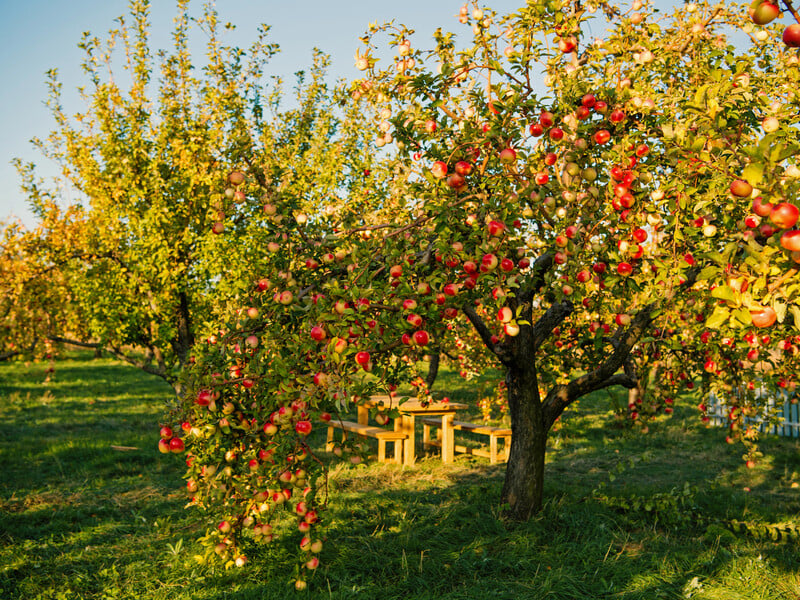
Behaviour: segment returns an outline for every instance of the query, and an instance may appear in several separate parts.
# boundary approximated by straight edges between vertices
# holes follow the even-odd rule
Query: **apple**
[[[416,300],[412,299],[407,299],[403,301],[402,306],[404,310],[414,310],[417,308],[418,304]]]
[[[582,97],[581,102],[582,106],[589,108],[593,108],[596,103],[596,98],[593,94],[587,93]]]
[[[245,175],[241,172],[237,171],[233,171],[228,175],[228,179],[231,184],[237,186],[243,183],[245,179]]]
[[[757,3],[756,2],[752,3],[748,11],[753,22],[759,25],[765,25],[773,21],[779,16],[780,10],[777,5],[774,4],[768,0],[764,0]]]
[[[171,452],[170,441],[166,439],[161,438],[158,443],[158,449],[160,453],[166,454]]]
[[[778,227],[782,229],[788,229],[793,227],[798,220],[800,213],[795,205],[785,202],[783,202],[776,205],[772,210],[770,214],[770,220]]]
[[[610,140],[611,136],[610,132],[605,129],[601,129],[594,133],[593,138],[596,144],[600,145],[604,145]]]
[[[414,332],[413,337],[414,342],[419,346],[426,346],[429,342],[429,334],[424,330],[421,330]]]
[[[310,335],[311,338],[316,341],[323,341],[326,337],[326,333],[324,328],[318,325],[311,328]]]
[[[562,140],[564,136],[564,130],[558,127],[553,127],[549,132],[549,136],[552,141],[558,141]]]
[[[769,306],[765,306],[761,307],[755,307],[750,309],[750,314],[752,319],[753,325],[760,328],[764,328],[772,326],[775,322],[777,318],[777,315],[773,308]]]
[[[529,126],[529,131],[532,136],[537,137],[543,135],[544,131],[542,124],[538,123],[534,123]]]
[[[401,277],[403,270],[401,265],[394,265],[389,269],[389,273],[392,278],[397,278]]]
[[[456,173],[462,176],[468,176],[472,171],[472,166],[469,162],[465,161],[458,161],[455,165],[455,169]]]
[[[508,258],[505,258],[500,261],[500,268],[505,272],[509,272],[513,270],[515,266],[514,261]]]
[[[449,187],[455,190],[459,190],[463,189],[466,185],[466,181],[463,175],[456,172],[449,175],[447,178],[446,182]]]
[[[204,389],[199,392],[196,400],[196,404],[203,406],[208,406],[213,399],[213,394],[210,390]]]
[[[406,319],[409,324],[414,327],[419,327],[422,325],[423,321],[422,317],[417,314],[413,313],[408,315]]]
[[[774,207],[771,203],[764,201],[763,197],[757,196],[752,203],[752,207],[753,211],[757,215],[761,217],[765,217],[769,216],[772,211]]]
[[[543,128],[547,128],[552,127],[555,121],[555,116],[550,112],[545,111],[540,114],[539,118],[539,122]]]
[[[783,42],[789,47],[796,48],[800,48],[800,24],[795,23],[786,27],[783,33],[782,38]]]
[[[627,276],[631,274],[633,269],[631,264],[626,262],[621,262],[617,267],[618,274],[623,276]]]
[[[618,313],[615,318],[615,321],[618,326],[625,327],[629,325],[631,321],[631,316],[626,313]]]
[[[312,426],[311,422],[307,420],[301,420],[296,423],[295,427],[295,431],[300,435],[307,435],[311,432]]]
[[[483,256],[481,262],[480,270],[483,272],[489,272],[494,270],[498,265],[498,259],[496,255],[489,253]]]
[[[517,158],[516,151],[511,148],[506,148],[501,151],[499,155],[499,159],[502,164],[509,165],[515,162]]]
[[[513,318],[513,312],[510,307],[505,306],[499,309],[497,317],[499,322],[506,323],[510,322]]]
[[[609,122],[616,124],[620,123],[625,120],[626,117],[625,112],[619,109],[614,109],[609,116]]]
[[[800,252],[800,230],[788,230],[782,234],[780,241],[782,247],[791,252]]]
[[[361,352],[356,353],[355,358],[356,363],[362,366],[364,366],[368,364],[370,360],[370,353],[363,351],[359,351]]]
[[[572,52],[577,48],[578,42],[575,36],[568,36],[560,38],[558,43],[559,49],[562,53],[568,53]]]
[[[173,437],[173,431],[171,427],[167,426],[163,426],[160,430],[160,437],[163,439],[169,439]]]
[[[753,189],[751,185],[746,181],[739,179],[733,181],[730,185],[730,190],[731,194],[737,197],[746,197],[751,195]]]
[[[447,165],[442,161],[437,161],[433,163],[431,168],[431,172],[436,179],[442,179],[446,176],[447,172]]]
[[[504,324],[504,331],[506,335],[510,337],[514,337],[518,335],[520,331],[520,327],[517,323],[512,321]]]

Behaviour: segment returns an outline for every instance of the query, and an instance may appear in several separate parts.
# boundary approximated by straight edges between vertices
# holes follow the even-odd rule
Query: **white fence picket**
[[[768,426],[764,421],[763,417],[745,417],[745,424],[758,424],[760,431],[786,437],[800,437],[800,406],[797,402],[797,394],[791,394],[785,390],[780,390],[768,400],[765,412],[773,412],[776,405],[776,400],[783,400],[782,412],[783,422],[777,425]],[[712,424],[720,426],[728,424],[728,407],[723,403],[719,402],[715,395],[711,394],[707,403],[707,414]],[[791,399],[795,399],[795,403],[792,403]],[[769,393],[765,391],[761,393]]]

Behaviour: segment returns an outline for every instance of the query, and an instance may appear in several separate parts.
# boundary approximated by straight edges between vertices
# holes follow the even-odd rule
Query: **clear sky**
[[[68,115],[83,109],[75,89],[86,82],[80,69],[82,52],[77,46],[85,30],[102,38],[115,26],[114,18],[127,13],[128,0],[0,0],[0,123],[0,221],[16,216],[31,226],[33,221],[20,188],[20,179],[10,162],[14,157],[36,162],[41,176],[52,177],[57,173],[55,166],[47,163],[29,141],[34,137],[46,137],[54,125],[44,104],[46,98],[45,71],[58,68]],[[273,62],[273,73],[290,79],[295,71],[308,67],[314,46],[333,56],[332,77],[358,77],[353,57],[360,44],[358,40],[370,22],[395,20],[415,29],[419,40],[429,41],[436,27],[467,34],[467,27],[458,23],[455,16],[464,0],[347,0],[340,2],[325,0],[217,0],[221,23],[228,21],[238,26],[236,32],[227,38],[233,44],[246,48],[253,39],[258,23],[272,25],[271,40],[281,45],[282,52]],[[173,0],[151,0],[152,49],[169,48],[172,20],[176,12]],[[523,0],[495,0],[489,4],[500,12],[509,12],[524,4]],[[196,0],[190,5],[197,14],[202,8],[202,1]]]

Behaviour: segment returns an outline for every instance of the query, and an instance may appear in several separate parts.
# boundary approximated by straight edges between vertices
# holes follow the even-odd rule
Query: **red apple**
[[[631,264],[626,262],[622,262],[618,264],[617,271],[620,276],[621,275],[626,276],[631,274],[633,269]]]
[[[446,182],[449,187],[456,190],[462,190],[466,185],[466,181],[463,175],[456,172],[449,175],[447,178]]]
[[[177,437],[173,437],[173,438],[169,440],[169,446],[170,452],[175,453],[180,453],[184,451],[185,447],[184,443],[182,439]]]
[[[763,197],[757,196],[752,203],[752,207],[753,211],[757,215],[761,217],[765,217],[769,216],[772,211],[774,207],[771,203],[764,201]]]
[[[442,161],[437,161],[433,163],[431,168],[431,172],[435,178],[440,179],[444,178],[447,173],[447,165]]]
[[[355,358],[356,363],[363,366],[369,363],[370,359],[370,353],[363,351],[359,351],[361,352],[356,353]]]
[[[783,202],[776,205],[772,210],[770,214],[770,220],[778,227],[782,229],[788,229],[794,226],[800,216],[800,212],[796,206],[787,202]]]
[[[796,48],[800,48],[800,24],[796,23],[790,25],[784,30],[782,38],[784,43],[789,47]]]
[[[784,232],[780,240],[781,246],[785,249],[791,252],[800,252],[800,230],[789,230]]]
[[[605,129],[601,129],[594,133],[593,138],[596,144],[600,145],[604,145],[610,140],[611,136],[610,132]]]
[[[730,185],[730,191],[732,195],[739,197],[746,197],[751,194],[753,189],[751,185],[746,181],[739,179],[733,181]]]
[[[429,334],[424,330],[421,330],[414,332],[413,337],[414,342],[419,346],[426,346],[429,342]]]
[[[307,435],[311,432],[312,426],[311,422],[307,420],[301,420],[296,423],[295,427],[295,431],[300,435]]]
[[[768,0],[763,0],[754,7],[749,9],[749,13],[753,22],[759,25],[764,25],[769,23],[778,17],[780,10],[777,5],[774,4]]]
[[[311,338],[316,341],[321,341],[325,339],[326,333],[323,327],[318,325],[311,328],[310,335]]]
[[[455,165],[455,171],[460,175],[465,176],[469,175],[472,171],[472,166],[469,162],[463,161],[458,161]]]

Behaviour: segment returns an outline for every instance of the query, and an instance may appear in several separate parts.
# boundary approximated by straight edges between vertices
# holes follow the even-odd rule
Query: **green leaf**
[[[742,178],[752,185],[755,186],[759,184],[763,178],[764,168],[764,163],[752,163],[743,169],[742,174]]]
[[[706,322],[706,327],[713,329],[717,329],[724,323],[728,321],[729,317],[729,312],[727,308],[723,306],[717,306],[714,310],[712,314]]]
[[[726,285],[718,286],[711,292],[712,297],[719,299],[728,301],[732,301],[736,300],[736,293],[730,286]]]

